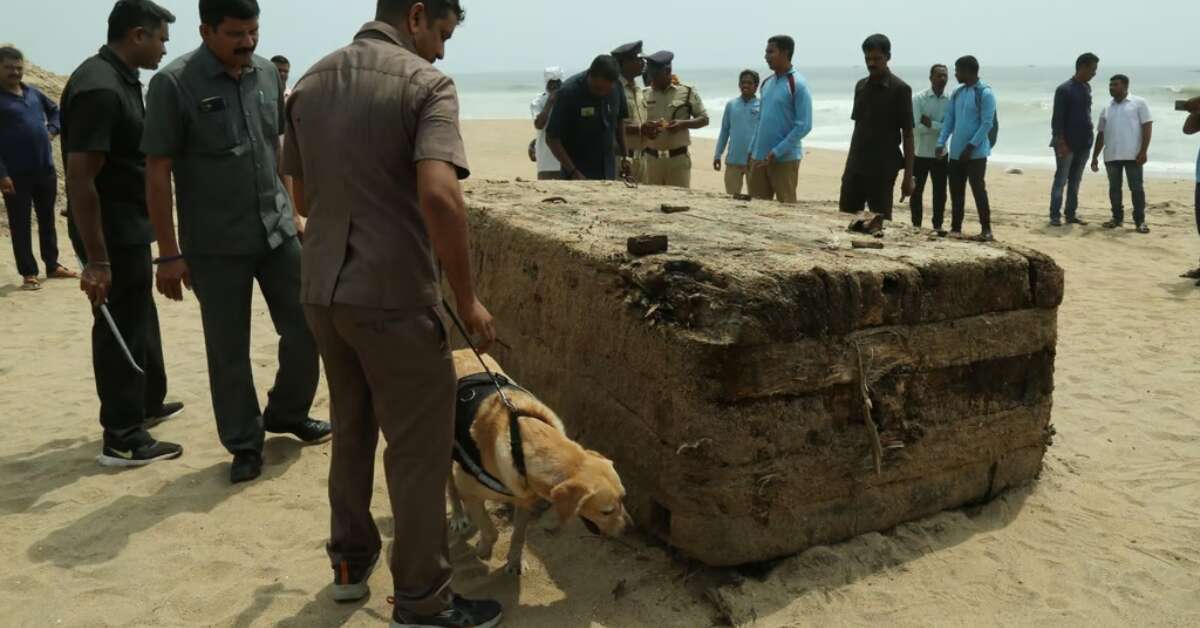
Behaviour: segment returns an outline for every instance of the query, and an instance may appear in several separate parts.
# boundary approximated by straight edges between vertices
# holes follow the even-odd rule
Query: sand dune
[[[713,625],[728,619],[758,626],[1187,626],[1200,624],[1200,360],[1200,334],[1194,332],[1200,289],[1178,277],[1200,254],[1191,207],[1191,181],[1150,180],[1152,236],[1103,231],[1107,200],[1103,176],[1088,174],[1082,212],[1095,226],[1054,231],[1043,226],[1049,174],[1006,175],[995,167],[990,177],[997,236],[1050,253],[1067,270],[1067,296],[1061,311],[1054,423],[1059,431],[1040,482],[981,507],[944,514],[834,547],[821,547],[759,572],[714,572],[687,565],[639,536],[603,543],[574,525],[555,535],[535,528],[525,554],[534,568],[520,580],[500,574],[500,560],[480,564],[462,542],[454,545],[459,590],[469,595],[496,595],[509,606],[509,626],[556,628]],[[0,254],[0,376],[5,437],[0,440],[0,607],[3,626],[377,626],[388,617],[389,575],[382,571],[371,578],[376,593],[363,603],[340,607],[328,600],[330,573],[323,551],[329,517],[325,494],[328,447],[302,448],[286,438],[269,440],[264,478],[234,489],[227,484],[228,458],[215,437],[196,302],[160,303],[172,395],[188,404],[187,415],[156,430],[157,436],[185,444],[183,459],[119,474],[94,466],[100,448],[89,346],[90,315],[74,281],[50,282],[40,294],[20,292],[5,233]],[[532,131],[525,122],[471,122],[465,128],[475,177],[530,177],[533,169],[523,154]],[[816,151],[801,168],[801,197],[814,200],[836,200],[843,156]],[[255,309],[253,354],[260,391],[274,370],[274,335],[262,302]],[[697,144],[696,186],[719,191],[721,182],[709,165],[710,143]],[[385,535],[392,530],[381,483],[375,502]],[[323,386],[314,414],[328,416],[328,397]]]

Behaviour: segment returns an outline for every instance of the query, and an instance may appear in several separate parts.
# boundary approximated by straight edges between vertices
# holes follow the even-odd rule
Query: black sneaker
[[[268,425],[265,431],[275,434],[291,434],[307,444],[316,444],[330,439],[332,429],[330,423],[309,418],[293,425],[283,426],[276,426]]]
[[[379,555],[377,554],[366,564],[355,565],[344,559],[334,568],[335,574],[332,592],[333,599],[338,602],[351,602],[360,600],[368,596],[370,592],[368,582],[370,576],[377,566]]]
[[[261,454],[255,451],[237,452],[231,465],[230,478],[232,484],[236,484],[250,481],[256,479],[261,475],[263,462]]]
[[[1076,217],[1066,219],[1067,224],[1083,226],[1087,226],[1089,223],[1083,219]]]
[[[1051,219],[1049,225],[1051,227],[1061,227],[1063,226],[1063,222],[1059,219]]]
[[[425,617],[414,616],[398,608],[394,612],[390,628],[492,628],[500,624],[503,616],[501,604],[494,601],[472,601],[455,595],[451,607],[435,616]]]
[[[148,430],[181,415],[184,410],[184,404],[179,402],[170,402],[162,405],[159,410],[149,415],[143,423],[142,428]]]
[[[110,442],[107,438],[101,454],[97,458],[97,462],[101,467],[116,468],[131,468],[147,466],[156,462],[178,458],[182,455],[182,446],[173,443],[156,441],[145,432],[119,441]]]

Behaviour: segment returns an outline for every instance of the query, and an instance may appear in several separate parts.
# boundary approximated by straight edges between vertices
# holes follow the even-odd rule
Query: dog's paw
[[[449,520],[448,529],[451,534],[464,536],[468,536],[474,529],[469,517],[464,516],[462,517],[453,517]]]
[[[504,572],[508,575],[520,576],[525,573],[529,573],[531,571],[531,567],[525,560],[513,561],[510,560],[504,567]]]

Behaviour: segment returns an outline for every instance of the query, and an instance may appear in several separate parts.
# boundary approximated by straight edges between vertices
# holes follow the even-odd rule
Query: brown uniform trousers
[[[396,535],[390,564],[396,591],[413,595],[401,603],[414,612],[434,615],[449,605],[451,574],[445,517],[445,488],[451,466],[456,379],[444,325],[435,309],[395,311],[336,304],[330,307],[307,305],[306,315],[326,365],[331,400],[333,433],[328,495],[332,508],[330,549],[335,558],[362,565],[381,552],[380,534],[370,510],[374,486],[375,454],[380,430],[385,438],[384,464]],[[431,585],[435,588],[422,592],[408,587]]]
[[[765,162],[752,162],[749,178],[750,193],[755,199],[770,200],[777,200],[784,203],[795,203],[797,199],[798,175],[801,161],[797,161],[769,164]]]
[[[734,195],[741,194],[745,182],[747,191],[749,190],[749,172],[746,166],[733,165],[726,163],[724,166],[724,183],[727,194]]]

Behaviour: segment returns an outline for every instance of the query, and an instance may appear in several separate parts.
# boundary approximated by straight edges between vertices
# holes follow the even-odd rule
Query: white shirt
[[[546,143],[546,132],[544,128],[538,131],[536,142],[536,153],[537,169],[538,173],[547,172],[561,172],[561,166]],[[549,98],[548,93],[543,93],[531,102],[531,114],[535,120],[543,111]]]
[[[936,158],[936,150],[946,113],[950,103],[950,97],[944,92],[940,97],[930,88],[914,96],[914,106],[915,144],[916,156],[920,158]],[[929,116],[932,126],[927,128],[921,122],[922,116]]]
[[[1125,161],[1135,161],[1141,150],[1143,139],[1143,124],[1154,122],[1150,110],[1144,99],[1131,95],[1120,102],[1113,100],[1101,113],[1097,130],[1105,135],[1104,162]]]

